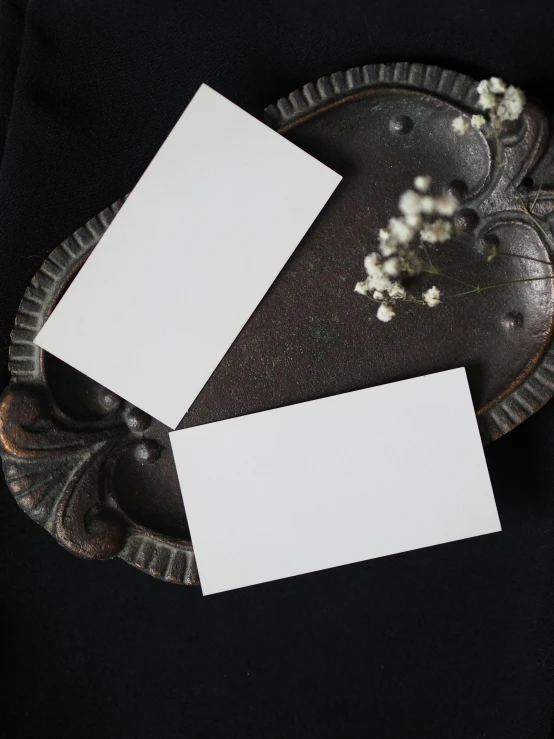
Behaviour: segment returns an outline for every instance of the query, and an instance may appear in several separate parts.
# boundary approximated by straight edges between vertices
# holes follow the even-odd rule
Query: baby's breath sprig
[[[432,182],[429,175],[420,175],[415,178],[413,187],[402,194],[398,205],[401,215],[390,219],[387,227],[379,230],[378,250],[369,253],[364,262],[367,277],[355,285],[355,291],[379,303],[377,318],[386,324],[394,318],[396,302],[409,302],[433,308],[448,300],[518,283],[553,279],[551,271],[549,275],[487,285],[474,285],[442,272],[430,262],[427,246],[447,243],[454,235],[454,217],[459,207],[458,199],[448,194],[434,197],[429,194]],[[523,91],[497,77],[479,82],[477,89],[479,94],[478,105],[484,114],[461,115],[452,120],[452,128],[459,135],[463,136],[473,129],[494,137],[498,144],[507,122],[518,120],[524,111],[525,97]],[[404,282],[422,273],[447,278],[468,288],[447,296],[435,285],[425,291],[418,297],[408,292]],[[501,254],[493,243],[486,251],[486,263],[502,256],[540,261],[553,268],[551,261],[537,260],[523,255]],[[533,215],[532,210],[522,201],[524,210],[551,244],[552,240]],[[502,152],[502,147],[497,145],[497,151]],[[504,166],[500,159],[499,166]]]
[[[459,205],[457,199],[451,195],[443,195],[436,197],[429,195],[431,178],[427,175],[415,177],[413,189],[408,190],[401,195],[399,202],[400,217],[390,218],[387,228],[379,230],[379,250],[371,253],[363,260],[367,275],[366,279],[356,284],[355,289],[357,293],[371,297],[380,303],[377,313],[377,318],[386,323],[395,316],[394,305],[397,301],[419,302],[430,307],[438,305],[440,301],[440,291],[435,287],[423,294],[421,300],[408,295],[401,281],[419,274],[423,271],[430,271],[430,264],[426,264],[421,258],[414,245],[419,242],[425,254],[425,244],[434,244],[443,243],[451,238],[453,231],[452,219]]]
[[[500,142],[500,136],[504,131],[506,123],[518,120],[522,114],[526,101],[524,91],[512,85],[507,85],[505,81],[497,77],[492,77],[487,80],[483,80],[477,85],[478,99],[477,104],[484,113],[470,116],[464,115],[459,116],[452,121],[452,127],[458,135],[466,135],[471,129],[482,130],[485,135],[491,135],[497,142],[497,163],[499,167],[503,166]]]
[[[472,129],[480,130],[489,124],[494,134],[502,133],[504,123],[517,120],[523,112],[526,100],[524,92],[512,85],[507,85],[501,78],[493,77],[488,80],[483,80],[478,84],[477,89],[479,96],[477,104],[485,113],[470,116],[462,115],[453,120],[452,127],[458,135],[465,135]]]

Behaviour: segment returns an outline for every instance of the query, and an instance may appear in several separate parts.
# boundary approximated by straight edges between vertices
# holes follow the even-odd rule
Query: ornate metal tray
[[[453,242],[443,254],[444,266],[470,260],[463,273],[478,280],[485,264],[479,252],[483,239],[496,239],[505,252],[549,260],[548,240],[521,211],[519,198],[542,186],[534,209],[547,236],[552,234],[554,166],[548,121],[538,107],[528,106],[524,122],[503,139],[505,167],[497,167],[490,143],[478,133],[469,140],[454,135],[450,121],[461,112],[475,110],[476,83],[465,75],[419,64],[383,64],[351,69],[305,86],[266,109],[267,123],[345,176],[343,183],[236,340],[181,424],[185,427],[463,365],[467,368],[484,443],[494,440],[527,418],[553,396],[554,362],[551,342],[554,294],[551,281],[528,282],[455,301],[434,311],[408,308],[391,324],[380,324],[353,289],[377,228],[395,212],[399,194],[410,185],[414,175],[426,173],[465,202],[457,223],[471,236],[471,244]],[[120,558],[150,575],[172,583],[197,584],[198,575],[165,427],[33,345],[34,336],[121,206],[121,200],[91,220],[56,248],[41,266],[22,299],[11,338],[10,359],[11,380],[0,403],[0,452],[7,484],[21,508],[73,553],[86,558]],[[486,266],[492,280],[523,279],[536,275],[537,262],[507,258]],[[160,357],[159,382],[163,384],[164,368]]]

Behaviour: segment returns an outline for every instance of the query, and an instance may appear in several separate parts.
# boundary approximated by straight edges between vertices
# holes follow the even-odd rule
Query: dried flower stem
[[[521,203],[523,213],[530,218],[531,221],[542,234],[550,246],[554,249],[554,242],[551,235],[547,233],[541,223],[532,211],[538,199],[538,194],[530,209],[516,186],[510,177],[507,178]]]
[[[459,283],[473,288],[478,287],[472,284],[453,276],[448,274],[449,273],[444,273],[439,270],[435,268],[430,269],[426,269],[424,265],[421,271],[430,274],[447,278]]]
[[[473,294],[484,292],[492,289],[509,286],[516,284],[538,281],[554,281],[554,275],[530,278],[526,278],[487,285],[482,286],[478,285],[472,285],[470,290],[465,291],[442,297],[441,302],[467,296]],[[413,303],[420,305],[426,305],[425,301],[417,298],[407,293],[406,298],[398,299],[398,302]],[[382,302],[368,295],[367,297],[376,303]],[[439,272],[434,274],[445,277],[452,277]],[[469,283],[463,283],[469,286]]]
[[[501,170],[504,166],[504,161],[502,157],[503,145],[500,138],[498,132],[494,129],[494,137],[496,145],[495,147],[496,151],[496,166]]]
[[[429,252],[425,244],[423,243],[422,242],[421,246],[424,252],[426,258],[429,264],[430,269],[433,270],[435,269],[432,262]]]
[[[531,206],[530,211],[532,212],[537,202],[542,190],[542,184],[541,182],[538,189],[533,202]]]
[[[482,286],[475,286],[473,289],[445,297],[444,300],[452,299],[476,293],[480,293],[492,289],[523,283],[538,281],[554,280],[554,275],[547,276],[544,276],[531,278],[527,278],[509,281]]]
[[[551,261],[539,259],[537,258],[519,254],[512,254],[504,252],[497,252],[496,256],[500,257],[504,257],[521,259],[531,261],[553,267],[554,265]]]

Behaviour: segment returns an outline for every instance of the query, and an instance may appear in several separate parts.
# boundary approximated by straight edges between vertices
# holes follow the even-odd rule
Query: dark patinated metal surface
[[[436,192],[449,189],[465,202],[457,223],[466,235],[432,253],[437,263],[465,281],[483,284],[550,274],[545,264],[513,258],[497,259],[487,266],[482,253],[483,240],[495,241],[503,252],[549,260],[548,238],[520,209],[521,200],[535,199],[541,228],[551,239],[554,172],[554,154],[546,119],[539,109],[528,105],[524,122],[503,137],[505,167],[497,167],[495,146],[476,131],[461,139],[451,130],[451,120],[461,112],[475,110],[475,82],[462,74],[417,64],[370,65],[332,75],[291,94],[266,110],[268,123],[344,176],[342,184],[275,282],[183,420],[181,428],[462,365],[466,365],[484,442],[491,441],[526,419],[554,394],[554,362],[551,340],[554,295],[551,281],[527,282],[454,301],[432,311],[408,305],[386,326],[375,319],[373,305],[353,292],[353,284],[363,277],[363,256],[374,248],[376,231],[395,213],[398,198],[417,174],[431,174]],[[92,558],[118,557],[154,576],[170,582],[193,584],[199,580],[165,427],[74,370],[39,350],[32,341],[48,314],[122,205],[122,200],[86,224],[51,253],[24,294],[13,332],[10,350],[11,383],[3,394],[0,409],[0,452],[7,482],[20,507],[76,555]],[[418,289],[431,285],[420,279]]]

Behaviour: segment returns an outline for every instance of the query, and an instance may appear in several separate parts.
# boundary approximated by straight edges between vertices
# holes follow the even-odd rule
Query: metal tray
[[[554,388],[552,347],[553,289],[551,281],[528,282],[474,296],[430,310],[407,306],[386,326],[373,318],[373,306],[353,292],[353,284],[363,276],[363,257],[373,246],[375,231],[395,213],[398,197],[417,174],[428,173],[442,188],[456,194],[465,203],[457,223],[471,238],[445,246],[440,255],[441,265],[467,264],[457,273],[467,279],[495,281],[535,276],[538,265],[529,260],[505,259],[486,265],[481,253],[483,240],[496,239],[503,251],[549,260],[548,240],[521,211],[519,196],[528,197],[541,185],[535,210],[546,233],[551,236],[554,172],[547,120],[539,108],[528,106],[524,122],[504,138],[505,167],[497,168],[491,144],[480,135],[469,140],[454,135],[450,121],[462,111],[475,111],[476,83],[465,75],[420,64],[383,64],[351,69],[305,86],[265,110],[268,124],[345,176],[342,184],[277,279],[181,423],[186,427],[459,366],[466,365],[484,443],[494,440],[530,416],[552,396]],[[119,201],[83,226],[49,255],[24,294],[12,333],[10,351],[11,380],[0,403],[0,452],[8,485],[21,508],[74,554],[89,558],[120,558],[150,575],[172,583],[198,584],[198,575],[166,430],[161,424],[33,345],[33,338],[123,203]],[[164,358],[159,358],[159,383],[164,382]]]

